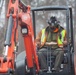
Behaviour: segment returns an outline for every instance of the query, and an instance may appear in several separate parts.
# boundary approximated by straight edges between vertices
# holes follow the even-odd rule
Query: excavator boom
[[[18,24],[19,26],[18,22],[20,22],[21,32],[23,36],[25,49],[26,54],[27,58],[27,62],[28,68],[32,69],[33,67],[34,69],[34,63],[37,69],[37,71],[39,71],[38,58],[36,54],[36,46],[34,41],[34,37],[32,25],[32,20],[30,14],[30,6],[26,6],[19,0],[9,0],[7,15],[8,20],[8,24],[5,38],[4,51],[5,49],[4,56],[0,58],[0,73],[9,73],[9,74],[14,72],[15,70],[15,58],[17,57],[15,57],[17,49],[18,37],[19,36],[18,33]],[[19,13],[19,7],[22,11],[22,12]]]

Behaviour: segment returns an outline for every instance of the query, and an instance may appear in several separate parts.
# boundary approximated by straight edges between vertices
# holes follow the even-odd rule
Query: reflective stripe
[[[45,29],[42,29],[42,34],[41,39],[41,43],[45,42]]]
[[[58,39],[57,42],[59,47],[63,46],[64,37],[65,37],[66,30],[62,30],[60,34],[61,34],[61,40],[58,35]]]

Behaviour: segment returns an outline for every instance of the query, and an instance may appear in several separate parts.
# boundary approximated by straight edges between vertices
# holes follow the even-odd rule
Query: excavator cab
[[[48,71],[46,72],[41,71],[37,72],[36,73],[36,68],[35,68],[31,71],[35,72],[32,74],[36,75],[34,74],[43,75],[74,75],[74,44],[73,29],[73,23],[72,12],[72,8],[71,7],[63,6],[45,6],[41,7],[31,8],[32,14],[33,29],[34,33],[34,38],[36,38],[36,18],[35,20],[36,16],[35,12],[40,11],[58,11],[56,10],[61,11],[63,11],[64,10],[66,14],[65,13],[66,18],[66,22],[65,22],[67,34],[67,39],[68,43],[65,49],[65,51],[63,61],[61,65],[61,71],[57,72],[53,72],[52,70],[54,63],[54,61],[55,57],[51,55],[49,57],[47,54],[48,61],[47,60],[48,66]],[[26,52],[23,52],[19,54],[16,59],[16,71],[17,75],[22,75],[20,74],[24,75],[28,74],[27,75],[31,74],[29,69],[27,65],[27,61],[26,63],[27,59],[27,57],[25,53]],[[49,47],[47,47],[48,52],[49,51]],[[50,62],[50,66],[48,62],[51,61]]]
[[[49,47],[47,47],[47,57],[48,61],[47,59],[48,71],[46,72],[42,72],[38,74],[41,75],[73,75],[74,73],[74,45],[73,30],[73,23],[72,12],[72,8],[70,7],[66,7],[62,6],[58,7],[60,6],[47,6],[43,7],[38,7],[30,9],[32,10],[33,25],[34,29],[34,34],[36,38],[36,19],[35,21],[36,16],[35,12],[42,11],[46,11],[44,12],[49,11],[64,11],[66,13],[65,16],[66,18],[65,23],[66,27],[65,25],[66,28],[65,28],[67,32],[67,37],[68,45],[65,47],[64,54],[63,62],[61,64],[61,70],[58,72],[53,72],[52,68],[53,68],[55,58],[56,57],[52,56],[51,52],[53,50],[49,49],[51,50],[50,52],[50,56],[48,56]]]

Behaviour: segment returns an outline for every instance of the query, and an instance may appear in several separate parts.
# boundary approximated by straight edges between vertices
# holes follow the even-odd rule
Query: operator
[[[62,26],[61,28],[60,23],[55,16],[52,16],[48,21],[48,25],[50,25],[40,31],[37,37],[36,38],[36,43],[38,47],[39,51],[38,49],[38,54],[39,62],[41,70],[46,71],[48,66],[47,65],[47,59],[46,61],[47,57],[47,47],[45,46],[50,46],[52,50],[52,55],[56,56],[55,62],[53,70],[58,71],[60,70],[60,66],[63,58],[64,52],[64,46],[68,45],[67,44],[66,31]]]

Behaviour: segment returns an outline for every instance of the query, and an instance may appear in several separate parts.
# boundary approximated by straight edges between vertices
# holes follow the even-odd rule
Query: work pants
[[[55,69],[59,69],[62,61],[63,59],[64,54],[64,50],[60,49],[62,48],[56,48],[58,49],[53,50],[55,49],[52,50],[51,48],[51,54],[57,57],[55,59],[55,63],[54,67]],[[47,51],[49,49],[45,48],[43,48],[38,51],[38,55],[40,66],[41,69],[47,69],[48,65],[47,67],[47,59],[46,61],[47,57]],[[50,52],[48,52],[49,56],[50,54]]]

